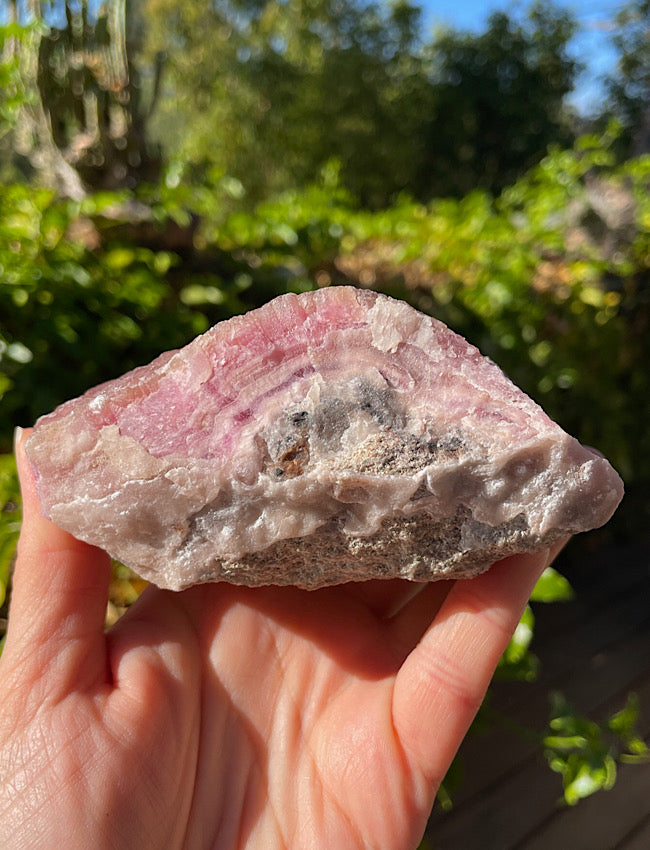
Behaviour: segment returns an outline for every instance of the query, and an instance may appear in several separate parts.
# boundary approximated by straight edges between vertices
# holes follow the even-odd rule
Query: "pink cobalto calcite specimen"
[[[414,580],[475,575],[506,554],[545,547],[561,537],[606,523],[622,497],[622,482],[607,461],[570,437],[471,345],[437,321],[402,303],[370,291],[336,287],[299,295],[287,294],[259,309],[219,324],[187,345],[63,405],[38,421],[27,447],[46,516],[77,537],[101,547],[161,587],[176,589],[213,579],[245,584],[293,584],[310,588],[353,580],[397,576]]]

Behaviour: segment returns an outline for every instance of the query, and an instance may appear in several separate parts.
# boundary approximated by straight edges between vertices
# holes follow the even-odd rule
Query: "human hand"
[[[43,518],[24,449],[25,433],[16,442],[24,515],[15,573],[8,635],[0,666],[0,846],[16,850],[111,848],[265,848],[374,848],[402,850],[419,845],[438,786],[480,704],[498,660],[516,626],[536,579],[552,558],[553,552],[507,558],[476,579],[418,585],[392,580],[343,585],[310,592],[291,588],[247,588],[213,583],[174,593],[151,586],[107,634],[103,629],[111,565],[106,554],[71,537]]]

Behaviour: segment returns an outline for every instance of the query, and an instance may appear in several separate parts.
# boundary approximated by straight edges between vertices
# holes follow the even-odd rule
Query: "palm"
[[[106,636],[101,630],[109,570],[105,555],[74,540],[37,515],[33,486],[22,460],[25,515],[16,572],[10,632],[0,668],[4,699],[0,722],[0,845],[16,847],[206,848],[416,847],[438,785],[472,718],[532,586],[550,555],[516,557],[472,581],[431,584],[408,601],[409,586],[399,581],[353,584],[309,593],[292,588],[250,589],[211,584],[176,594],[150,588]]]
[[[415,847],[432,802],[433,789],[428,781],[423,794],[405,760],[392,715],[396,676],[404,657],[390,637],[395,628],[376,614],[363,591],[356,587],[309,593],[292,590],[245,590],[209,588],[212,599],[205,600],[205,589],[185,598],[199,625],[199,635],[207,650],[203,667],[204,713],[213,721],[203,728],[208,737],[200,749],[207,755],[197,775],[197,812],[201,812],[211,837],[225,816],[208,803],[216,784],[227,786],[238,773],[242,753],[249,768],[246,781],[238,794],[247,816],[236,825],[252,838],[253,847]],[[214,742],[220,734],[229,742],[229,759],[222,759],[223,746]],[[222,846],[234,846],[233,835]]]
[[[368,586],[308,593],[294,590],[206,587],[175,596],[152,590],[109,637],[110,664],[118,669],[115,688],[104,703],[113,729],[123,722],[128,749],[113,755],[115,778],[124,783],[124,762],[131,778],[120,807],[124,815],[138,799],[143,810],[130,812],[130,823],[145,819],[148,839],[154,826],[162,837],[176,836],[170,846],[235,848],[243,839],[258,847],[415,847],[435,792],[430,780],[412,774],[397,734],[399,719],[392,716],[395,679],[405,653],[397,651],[399,620],[385,620],[379,611],[391,597],[389,588]],[[165,742],[165,755],[155,762],[160,774],[144,778],[157,790],[157,799],[147,800],[137,768],[146,762],[153,740]],[[130,676],[122,681],[118,666],[126,657]],[[169,645],[150,652],[162,635]],[[143,630],[155,638],[141,643]]]

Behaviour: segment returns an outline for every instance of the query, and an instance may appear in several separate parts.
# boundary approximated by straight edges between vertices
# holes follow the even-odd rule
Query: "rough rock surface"
[[[260,309],[219,324],[181,350],[163,354],[153,362],[66,403],[39,420],[27,446],[46,516],[79,538],[99,546],[160,586],[175,589],[215,579],[245,584],[291,584],[312,587],[380,576],[424,580],[475,575],[506,554],[543,547],[562,536],[606,523],[622,497],[622,483],[607,461],[570,437],[478,351],[439,322],[402,303],[369,291],[339,286],[302,295],[284,295]]]

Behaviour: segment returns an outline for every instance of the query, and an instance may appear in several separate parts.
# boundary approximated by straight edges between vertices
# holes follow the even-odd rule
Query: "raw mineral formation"
[[[77,537],[101,547],[161,587],[177,589],[214,579],[249,585],[292,584],[310,588],[353,580],[397,576],[414,580],[475,575],[506,554],[545,547],[565,535],[599,526],[608,520],[622,497],[622,483],[607,461],[569,436],[472,346],[437,321],[402,303],[372,292],[342,287],[278,298],[262,308],[220,324],[187,345],[63,405],[39,420],[27,445],[45,515]]]

